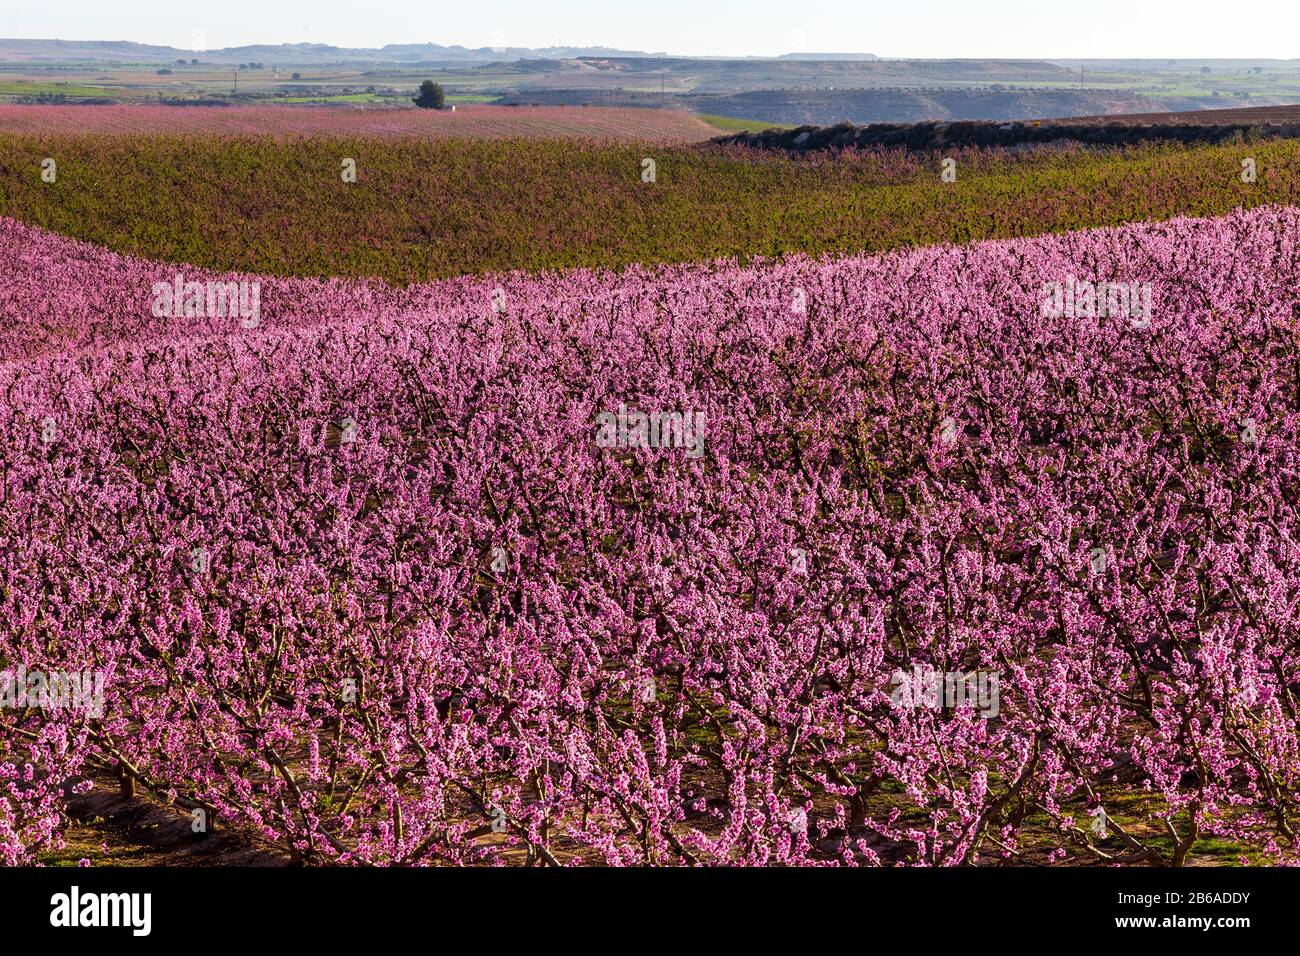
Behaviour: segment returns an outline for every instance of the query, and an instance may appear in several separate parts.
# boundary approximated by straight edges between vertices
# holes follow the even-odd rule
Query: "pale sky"
[[[1299,0],[1089,0],[1085,3],[1048,0],[683,0],[303,0],[56,0],[6,0],[0,8],[0,37],[125,40],[190,48],[193,31],[204,30],[207,49],[256,43],[315,42],[352,47],[378,47],[388,43],[429,42],[470,46],[605,46],[682,55],[773,55],[789,52],[866,52],[893,57],[1038,58],[1289,58],[1300,57],[1300,6]]]

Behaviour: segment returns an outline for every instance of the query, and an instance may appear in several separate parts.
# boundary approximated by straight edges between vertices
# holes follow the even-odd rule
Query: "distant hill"
[[[817,91],[760,91],[723,95],[695,95],[682,97],[683,102],[697,112],[794,125],[826,125],[846,120],[855,123],[910,123],[930,121],[1027,119],[1150,111],[1153,100],[1124,90],[1014,89],[1003,90],[947,88],[913,89],[889,89]]]
[[[53,62],[157,63],[196,58],[204,62],[231,63],[254,61],[277,65],[330,65],[359,63],[436,64],[474,65],[496,62],[512,62],[524,59],[571,59],[579,57],[648,57],[647,53],[600,47],[554,47],[539,49],[512,47],[471,48],[433,44],[390,44],[380,48],[345,48],[324,44],[302,43],[273,45],[263,44],[197,51],[190,49],[122,41],[95,41],[0,38],[0,61]]]
[[[880,59],[877,55],[868,53],[788,53],[780,55],[777,59],[803,61],[820,61],[824,60],[840,62],[871,60],[876,60]]]
[[[1071,116],[1146,112],[1159,102],[1131,92],[1110,90],[889,88],[849,90],[764,90],[727,94],[693,94],[675,95],[614,89],[556,88],[532,89],[504,95],[496,101],[504,105],[578,105],[632,107],[687,108],[692,112],[780,124],[824,126],[847,120],[853,123],[916,123],[932,121],[1047,119]]]

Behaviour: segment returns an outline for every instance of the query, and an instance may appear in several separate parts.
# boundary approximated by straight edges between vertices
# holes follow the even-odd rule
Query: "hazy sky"
[[[788,52],[868,52],[886,56],[937,57],[1300,57],[1300,2],[1296,0],[1089,0],[1083,3],[1060,0],[653,0],[237,0],[194,2],[188,0],[6,0],[0,10],[0,37],[131,40],[193,49],[193,31],[202,29],[208,49],[253,43],[316,42],[355,47],[414,42],[484,46],[598,45],[688,55],[772,55]]]

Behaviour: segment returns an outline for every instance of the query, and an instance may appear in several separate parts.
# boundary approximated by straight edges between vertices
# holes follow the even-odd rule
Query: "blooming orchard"
[[[67,792],[107,774],[316,863],[951,864],[1068,859],[1181,863],[1211,834],[1261,859],[1296,860],[1300,750],[1297,744],[1300,428],[1300,210],[1265,208],[1224,217],[870,257],[465,278],[398,289],[381,284],[191,273],[197,281],[260,281],[260,326],[221,316],[154,317],[151,290],[176,272],[0,219],[0,669],[105,673],[102,710],[0,708],[0,859],[13,864],[58,844]],[[617,408],[696,410],[707,431],[697,457],[680,447],[598,443],[598,415]],[[1072,277],[1095,283],[1151,283],[1151,318],[1042,316],[1041,289]],[[979,674],[997,690],[996,705],[900,706],[897,673]]]
[[[720,131],[688,112],[676,110],[612,107],[546,106],[511,107],[479,104],[459,104],[456,111],[352,108],[268,105],[245,105],[199,110],[185,106],[125,104],[32,106],[0,103],[0,132],[39,135],[92,133],[125,136],[188,135],[306,137],[337,138],[341,137],[459,139],[577,139],[608,142],[692,143],[718,136]]]

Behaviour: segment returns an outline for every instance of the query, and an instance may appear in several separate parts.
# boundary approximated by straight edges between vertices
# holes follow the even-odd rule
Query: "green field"
[[[35,82],[0,80],[0,98],[46,95],[63,95],[70,98],[96,98],[113,97],[116,92],[105,88],[61,82]]]
[[[792,124],[774,123],[761,120],[742,119],[711,114],[697,114],[701,120],[721,130],[728,132],[756,132],[771,129],[790,129],[795,128]]]
[[[473,93],[451,92],[445,94],[446,102],[450,104],[470,104],[491,103],[495,101],[498,97],[494,95]]]

